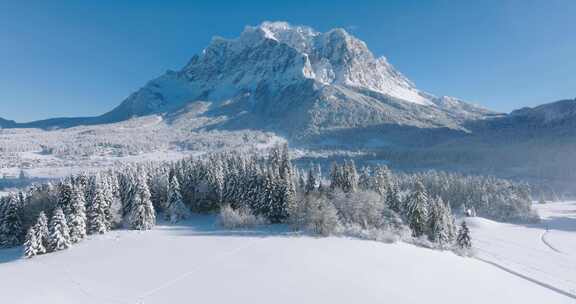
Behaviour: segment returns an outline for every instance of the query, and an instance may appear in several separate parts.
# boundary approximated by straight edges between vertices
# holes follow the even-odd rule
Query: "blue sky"
[[[145,0],[51,1],[16,1],[0,0],[0,117],[24,121],[60,116],[83,116],[100,114],[113,108],[132,92],[168,69],[178,69],[208,44],[212,36],[236,37],[246,25],[255,25],[266,20],[279,20],[308,25],[322,31],[341,26],[365,41],[376,55],[383,55],[421,89],[437,95],[456,96],[501,112],[576,96],[576,0],[493,0],[471,1],[446,0],[350,1],[337,0],[325,1],[272,0],[264,1],[149,1]]]

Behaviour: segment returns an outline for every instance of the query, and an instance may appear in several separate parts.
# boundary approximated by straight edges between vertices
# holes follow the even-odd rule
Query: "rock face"
[[[330,130],[371,127],[382,125],[404,125],[422,128],[437,128],[462,129],[462,123],[468,120],[483,118],[491,112],[450,97],[438,97],[419,91],[414,85],[383,58],[376,58],[362,41],[352,36],[342,29],[334,29],[323,34],[305,26],[292,26],[283,22],[266,22],[256,27],[247,27],[237,39],[214,38],[210,44],[201,54],[194,56],[184,68],[177,72],[170,72],[152,81],[129,97],[118,107],[100,118],[104,122],[118,121],[132,117],[165,112],[175,120],[193,103],[201,102],[210,104],[201,115],[221,118],[215,128],[256,128],[276,131],[289,137],[300,138]]]

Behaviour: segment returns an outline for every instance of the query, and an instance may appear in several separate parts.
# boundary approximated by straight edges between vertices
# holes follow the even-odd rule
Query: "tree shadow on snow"
[[[217,217],[213,215],[193,215],[190,219],[174,224],[164,221],[159,221],[156,230],[166,231],[176,235],[185,236],[218,236],[241,237],[258,237],[262,238],[269,237],[287,237],[297,235],[287,225],[281,224],[264,225],[247,228],[242,228],[228,229],[218,225]]]
[[[17,248],[1,249],[0,250],[0,264],[5,263],[11,262],[22,258],[23,255],[21,247],[15,247]]]

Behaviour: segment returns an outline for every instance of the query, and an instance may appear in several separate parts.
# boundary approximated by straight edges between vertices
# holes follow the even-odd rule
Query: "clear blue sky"
[[[320,1],[277,0],[255,1],[227,1],[223,0],[195,1],[100,0],[96,1],[22,1],[0,0],[0,117],[24,121],[60,116],[80,116],[101,114],[117,105],[129,94],[168,69],[178,69],[208,44],[212,36],[236,37],[246,25],[255,25],[265,20],[279,20],[308,25],[322,31],[335,27],[343,27],[366,42],[376,55],[383,55],[421,89],[439,95],[457,96],[500,112],[576,96],[576,0],[493,0],[471,1],[448,0],[348,1],[342,0]]]

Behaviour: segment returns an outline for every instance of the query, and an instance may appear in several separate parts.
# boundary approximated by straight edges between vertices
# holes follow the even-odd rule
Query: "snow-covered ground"
[[[472,218],[466,219],[472,232],[472,238],[477,258],[487,262],[496,264],[506,271],[533,280],[536,284],[540,284],[574,296],[573,302],[576,302],[576,202],[564,202],[534,205],[542,218],[542,223],[531,225],[520,225],[500,223],[481,218]]]
[[[250,231],[227,231],[216,228],[214,216],[196,216],[188,222],[179,226],[161,225],[149,232],[117,231],[85,241],[69,250],[37,257],[29,260],[21,259],[19,249],[0,250],[0,303],[198,303],[465,303],[575,303],[572,299],[473,258],[463,258],[452,253],[425,249],[403,243],[389,244],[338,237],[322,238],[294,235],[282,226]]]

